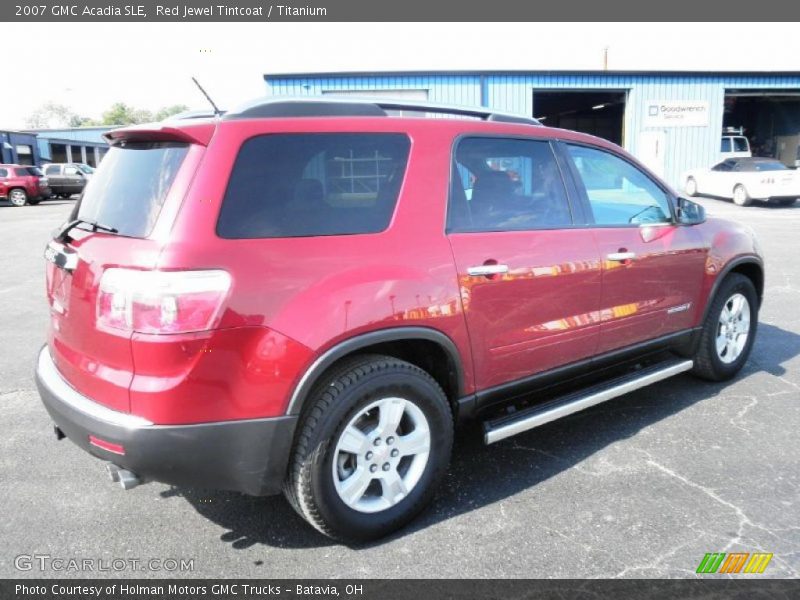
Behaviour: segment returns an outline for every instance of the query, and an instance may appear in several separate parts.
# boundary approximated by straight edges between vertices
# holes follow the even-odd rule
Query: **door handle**
[[[470,267],[466,270],[470,276],[487,276],[507,273],[509,269],[508,265],[498,264],[490,264],[484,265]]]
[[[636,258],[636,252],[614,252],[616,253],[611,253],[607,255],[607,260],[612,261],[619,261],[619,262],[628,260],[632,260]]]

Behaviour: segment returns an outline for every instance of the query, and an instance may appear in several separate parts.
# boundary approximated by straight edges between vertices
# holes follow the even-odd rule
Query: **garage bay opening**
[[[594,135],[608,140],[619,145],[623,144],[623,123],[627,92],[619,90],[612,91],[604,90],[559,91],[533,90],[533,116],[541,121],[546,126],[570,129]]]
[[[776,158],[792,169],[800,165],[800,90],[788,90],[728,89],[725,96],[722,143],[724,147],[726,137],[741,135],[747,138],[752,156]]]

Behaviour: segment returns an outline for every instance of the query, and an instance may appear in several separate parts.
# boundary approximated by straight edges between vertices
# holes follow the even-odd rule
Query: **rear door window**
[[[149,235],[159,215],[166,196],[189,149],[189,145],[184,143],[144,142],[129,142],[121,147],[112,147],[91,180],[91,185],[86,186],[77,214],[78,218],[96,221],[104,226],[117,229],[120,235],[140,238]]]
[[[564,183],[549,141],[476,137],[463,139],[456,149],[448,214],[448,232],[478,232],[519,231],[567,227],[573,223]]]
[[[224,238],[267,238],[362,234],[380,232],[388,227],[405,173],[411,143],[406,135],[395,133],[310,133],[306,134],[268,134],[249,139],[242,145],[231,174],[217,224],[217,234]]]

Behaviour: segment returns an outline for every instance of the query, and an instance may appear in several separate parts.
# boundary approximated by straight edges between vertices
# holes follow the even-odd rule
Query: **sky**
[[[23,81],[9,94],[8,80],[0,97],[0,129],[23,129],[32,110],[47,102],[63,103],[82,116],[97,118],[115,101],[151,110],[177,103],[196,108],[208,107],[189,77],[196,76],[221,108],[229,108],[266,93],[263,73],[425,70],[602,70],[604,51],[607,47],[609,70],[800,71],[800,38],[793,23],[726,24],[498,23],[265,23],[23,23],[14,25],[16,39],[33,41],[13,61],[25,63],[25,69],[12,69]]]

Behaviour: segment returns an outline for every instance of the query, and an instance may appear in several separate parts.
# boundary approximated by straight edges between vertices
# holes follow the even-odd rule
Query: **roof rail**
[[[162,122],[166,122],[180,120],[187,120],[211,118],[219,116],[220,115],[212,110],[189,110],[171,115],[162,120]],[[221,114],[225,114],[223,110]]]
[[[446,114],[471,117],[489,121],[537,125],[542,124],[536,119],[515,114],[495,111],[484,107],[475,107],[375,98],[343,97],[326,96],[290,97],[275,96],[255,100],[223,115],[225,120],[255,118],[338,116],[388,116],[386,110],[403,110],[424,113]]]

